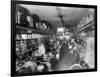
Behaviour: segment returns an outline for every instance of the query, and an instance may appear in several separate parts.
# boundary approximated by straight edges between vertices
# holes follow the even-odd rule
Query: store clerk
[[[41,43],[38,48],[38,54],[41,56],[45,54],[45,46]]]

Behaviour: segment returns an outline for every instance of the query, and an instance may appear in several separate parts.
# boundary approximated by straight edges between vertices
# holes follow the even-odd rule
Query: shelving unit
[[[79,33],[91,27],[95,25],[95,21],[93,19],[92,21],[88,23],[75,32],[75,34]],[[95,27],[93,27],[93,28],[94,28]]]
[[[16,24],[16,29],[20,29],[28,31],[29,30],[30,30],[34,33],[37,33],[47,35],[54,35],[55,34],[54,30],[45,31],[47,30],[44,31],[36,29],[32,29],[30,28],[24,27],[17,25]]]

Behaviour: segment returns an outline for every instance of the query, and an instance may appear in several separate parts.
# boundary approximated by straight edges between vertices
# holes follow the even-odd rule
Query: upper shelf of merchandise
[[[78,33],[84,31],[84,30],[93,26],[95,26],[95,21],[93,19],[92,21],[88,23],[76,31],[75,33]]]
[[[23,27],[19,25],[16,25],[16,29],[26,30],[28,34],[28,31],[32,31],[30,32],[35,33],[46,35],[54,35],[55,34],[54,30],[46,30],[42,31],[44,30],[35,29],[31,28],[33,29],[27,27]]]

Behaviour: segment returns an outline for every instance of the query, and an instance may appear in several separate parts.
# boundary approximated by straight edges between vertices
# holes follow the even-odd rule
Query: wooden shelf
[[[54,35],[55,33],[53,30],[45,31],[40,30],[36,29],[32,29],[25,27],[21,27],[23,26],[16,25],[16,29],[20,29],[28,31],[29,30],[30,30],[34,33],[36,33],[46,35]]]
[[[94,26],[95,25],[95,21],[93,19],[92,21],[85,25],[75,32],[75,34],[79,33],[90,27]]]

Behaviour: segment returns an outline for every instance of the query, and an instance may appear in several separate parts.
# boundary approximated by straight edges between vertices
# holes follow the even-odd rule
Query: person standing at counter
[[[38,52],[40,55],[44,55],[45,53],[45,46],[41,43],[38,48]]]

